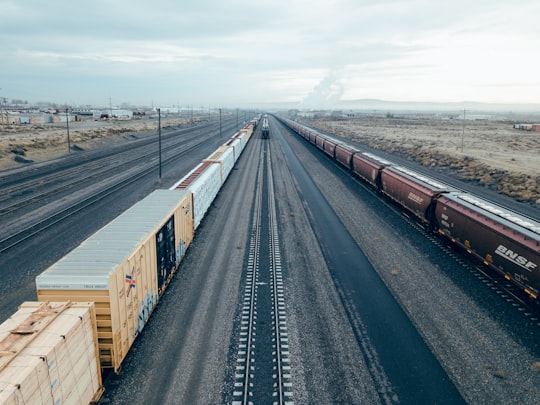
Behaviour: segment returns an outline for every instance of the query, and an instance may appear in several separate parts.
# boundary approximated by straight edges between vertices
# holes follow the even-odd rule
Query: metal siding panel
[[[378,186],[377,181],[379,173],[385,166],[383,164],[372,161],[367,158],[363,156],[358,154],[354,154],[352,160],[353,168],[353,172],[371,184],[376,187]]]
[[[431,204],[434,197],[440,194],[440,191],[432,189],[390,168],[384,168],[381,173],[382,188],[385,193],[393,199],[422,219],[427,220],[427,211]]]
[[[352,163],[353,151],[341,145],[337,145],[335,151],[336,160],[344,166],[348,168],[349,169],[351,169],[352,165],[351,166]]]

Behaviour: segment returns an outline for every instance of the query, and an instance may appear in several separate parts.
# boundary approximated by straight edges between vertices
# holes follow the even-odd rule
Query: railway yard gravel
[[[503,403],[510,404],[536,404],[540,395],[540,373],[535,366],[540,358],[540,351],[537,342],[540,329],[536,323],[529,321],[519,313],[500,303],[497,295],[473,281],[468,282],[473,276],[442,253],[438,258],[424,236],[413,230],[392,209],[380,205],[377,199],[364,192],[362,199],[345,184],[354,180],[344,180],[332,170],[321,168],[321,163],[327,158],[321,155],[318,163],[311,157],[297,151],[298,156],[336,212],[379,273],[396,298],[402,305],[436,356],[440,360],[468,403],[481,404]],[[492,300],[487,304],[481,300]]]
[[[289,344],[294,377],[294,399],[296,403],[378,403],[378,395],[338,294],[333,285],[332,278],[306,213],[309,208],[304,205],[289,171],[282,169],[288,166],[281,153],[273,153],[273,162],[282,241],[283,253],[286,258],[286,293],[288,308]]]
[[[19,166],[26,163],[39,162],[62,156],[67,153],[67,129],[65,123],[57,124],[29,125],[0,125],[0,170]],[[147,119],[117,120],[102,120],[96,121],[92,120],[74,121],[69,123],[69,130],[71,150],[78,151],[96,148],[103,148],[127,136],[138,134],[157,133],[158,123],[156,119]],[[174,126],[196,121],[184,118],[163,116],[161,120],[162,129]]]

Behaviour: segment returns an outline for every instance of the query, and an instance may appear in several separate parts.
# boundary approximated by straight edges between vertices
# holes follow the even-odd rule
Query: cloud
[[[525,16],[540,15],[540,2],[525,0],[510,5],[506,0],[453,1],[403,0],[333,0],[318,4],[305,0],[262,0],[255,2],[244,0],[201,1],[182,3],[166,0],[155,3],[119,0],[113,2],[98,0],[88,3],[60,0],[54,2],[4,0],[0,6],[0,40],[3,44],[0,68],[0,97],[68,101],[79,103],[96,103],[109,97],[140,103],[156,100],[173,104],[279,102],[284,100],[312,104],[367,97],[401,100],[425,99],[443,101],[520,99],[525,102],[536,98],[539,91],[534,66],[539,65],[536,51],[540,46],[540,26],[523,23]]]
[[[313,91],[306,96],[301,102],[299,106],[301,108],[326,108],[331,107],[340,103],[342,96],[344,92],[344,88],[340,72],[337,70],[332,70],[327,74],[313,90]]]

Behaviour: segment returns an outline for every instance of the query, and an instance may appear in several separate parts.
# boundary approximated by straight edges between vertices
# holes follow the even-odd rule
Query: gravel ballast
[[[525,321],[516,313],[516,325],[500,325],[496,315],[477,303],[477,297],[471,297],[469,291],[463,291],[453,278],[453,274],[440,266],[459,266],[458,262],[448,264],[448,259],[443,257],[440,261],[427,255],[420,246],[431,243],[417,232],[411,231],[396,212],[377,203],[376,197],[349,179],[343,180],[342,171],[320,163],[327,158],[319,154],[320,159],[314,159],[311,154],[304,151],[307,144],[300,139],[289,136],[288,140],[320,189],[405,310],[469,403],[508,403],[535,404],[540,396],[540,375],[534,366],[538,360],[537,348],[521,344],[518,340],[521,330],[514,330]],[[477,288],[484,296],[480,298],[499,300],[497,296],[487,289]],[[537,325],[530,325],[523,333],[539,333]],[[360,195],[367,196],[364,200]]]

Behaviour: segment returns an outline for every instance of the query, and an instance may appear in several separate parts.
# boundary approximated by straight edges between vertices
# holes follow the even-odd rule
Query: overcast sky
[[[141,105],[245,106],[252,104],[293,102],[301,106],[328,106],[341,100],[368,99],[451,102],[472,101],[499,103],[540,103],[540,0],[340,0],[316,2],[312,0],[162,0],[152,1],[0,0],[0,97],[33,101],[51,101],[73,105],[131,103]]]

